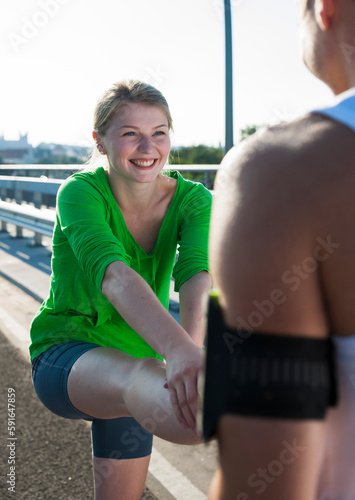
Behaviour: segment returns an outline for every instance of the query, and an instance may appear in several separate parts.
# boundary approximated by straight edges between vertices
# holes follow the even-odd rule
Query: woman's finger
[[[185,420],[180,406],[179,403],[177,395],[176,390],[169,387],[169,391],[171,403],[176,417],[179,422],[184,428],[185,429],[189,428],[188,427],[186,420]]]
[[[176,388],[176,392],[178,404],[179,404],[180,410],[186,423],[188,427],[194,429],[196,425],[196,421],[195,416],[191,410],[190,405],[188,400],[188,396],[186,391],[186,387],[184,383],[180,383]]]
[[[187,402],[196,423],[196,418],[198,406],[198,394],[197,377],[197,373],[194,378],[188,378],[185,383],[185,390]]]

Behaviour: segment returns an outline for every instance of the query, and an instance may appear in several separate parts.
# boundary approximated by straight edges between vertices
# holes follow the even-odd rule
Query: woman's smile
[[[153,159],[131,159],[130,162],[133,163],[136,167],[140,168],[144,168],[144,169],[148,168],[153,167],[155,166],[158,160],[157,158]]]

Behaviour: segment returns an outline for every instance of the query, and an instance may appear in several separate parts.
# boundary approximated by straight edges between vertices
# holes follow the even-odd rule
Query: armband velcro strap
[[[334,348],[331,338],[323,339],[283,335],[252,333],[247,337],[227,327],[224,323],[219,306],[211,298],[209,303],[205,381],[203,411],[203,432],[206,440],[214,434],[218,418],[225,413],[231,413],[239,415],[286,419],[324,419],[327,408],[336,404],[336,390]]]

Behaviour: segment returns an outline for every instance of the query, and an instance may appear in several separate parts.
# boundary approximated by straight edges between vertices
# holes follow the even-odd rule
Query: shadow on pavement
[[[94,500],[90,429],[85,421],[67,420],[56,416],[46,409],[39,401],[32,386],[30,365],[13,345],[0,332],[0,416],[4,432],[1,433],[1,454],[3,458],[0,463],[0,499],[45,500],[51,499],[64,500]],[[15,435],[10,438],[7,428],[8,410],[8,389],[15,389]],[[15,493],[8,490],[11,471],[10,466],[15,466]],[[145,489],[141,500],[157,500],[148,489]],[[16,462],[9,464],[8,460]]]

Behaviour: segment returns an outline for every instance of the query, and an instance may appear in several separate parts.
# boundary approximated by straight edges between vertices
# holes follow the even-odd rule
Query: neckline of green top
[[[121,210],[113,195],[109,185],[106,173],[104,167],[99,167],[98,170],[99,175],[105,180],[104,184],[109,194],[110,201],[118,210],[119,215],[126,229],[126,231],[129,236],[134,244],[136,248],[138,248],[143,255],[147,257],[153,257],[159,247],[159,242],[163,229],[164,225],[166,224],[170,214],[172,210],[180,188],[182,176],[178,171],[167,171],[164,175],[177,179],[177,183],[176,188],[174,194],[167,211],[162,222],[159,232],[157,240],[153,249],[150,253],[147,253],[136,241],[131,233],[128,229]]]

